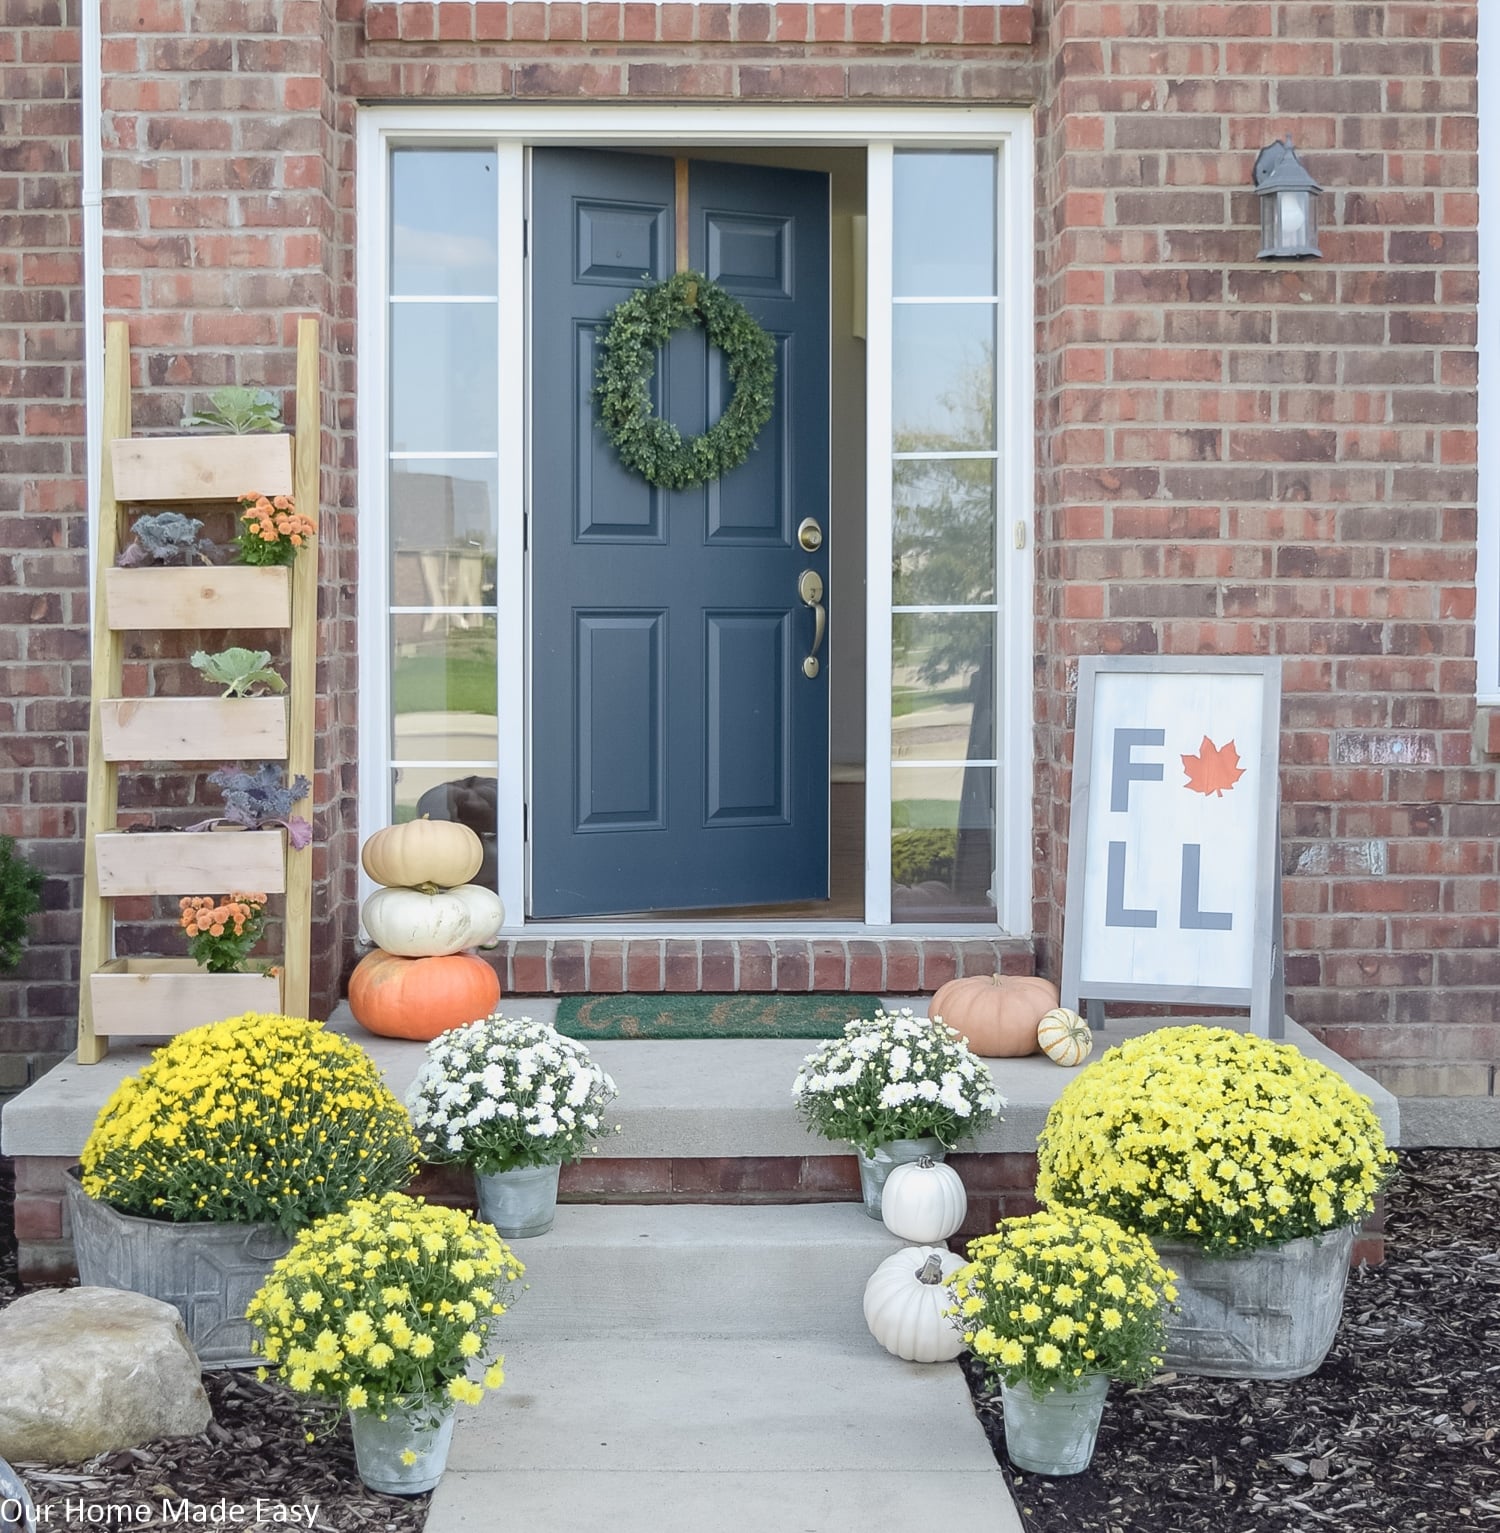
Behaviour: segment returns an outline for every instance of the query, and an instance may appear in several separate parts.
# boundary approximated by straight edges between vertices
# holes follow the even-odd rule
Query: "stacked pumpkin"
[[[362,923],[376,948],[359,962],[350,978],[349,1001],[354,1017],[369,1031],[384,1036],[425,1040],[493,1013],[502,991],[495,970],[473,950],[492,942],[504,923],[504,906],[494,891],[470,882],[481,866],[484,851],[479,837],[467,825],[423,818],[377,831],[365,843],[360,860],[368,876],[381,887],[363,904]]]
[[[881,1193],[881,1216],[887,1228],[903,1240],[916,1242],[882,1261],[866,1285],[863,1306],[867,1327],[886,1350],[906,1361],[925,1362],[951,1361],[962,1350],[962,1337],[945,1312],[954,1300],[947,1281],[965,1263],[963,1257],[947,1250],[943,1243],[960,1228],[968,1209],[963,1182],[952,1168],[926,1156],[891,1169]]]

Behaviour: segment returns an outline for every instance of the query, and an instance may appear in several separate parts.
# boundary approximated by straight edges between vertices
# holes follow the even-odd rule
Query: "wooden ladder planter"
[[[312,851],[290,848],[285,831],[123,831],[118,828],[119,770],[129,763],[279,762],[290,777],[313,779],[318,539],[289,566],[118,567],[128,506],[237,502],[246,493],[295,495],[298,511],[318,523],[320,454],[318,325],[307,318],[298,324],[295,435],[131,437],[128,326],[116,321],[106,325],[103,456],[96,542],[98,571],[92,661],[93,688],[88,766],[78,1057],[86,1065],[104,1058],[110,1037],[168,1037],[195,1026],[252,1011],[309,1014]],[[121,897],[252,893],[285,894],[282,954],[251,957],[271,972],[209,974],[188,957],[114,957],[114,901]],[[216,629],[233,645],[238,632],[288,631],[287,695],[231,699],[215,696],[137,698],[122,695],[125,634]],[[310,797],[293,810],[311,820]]]
[[[228,566],[208,568],[108,568],[103,572],[106,621],[113,630],[250,629],[287,629],[291,624],[291,567]]]
[[[199,832],[98,832],[95,839],[99,892],[106,897],[183,894],[184,890],[279,893],[286,889],[286,835],[282,829],[234,829]]]
[[[171,1037],[186,1029],[249,1012],[276,1013],[282,1010],[282,976],[278,973],[210,974],[189,958],[130,957],[110,960],[89,976],[88,987],[96,1033],[101,1036]]]

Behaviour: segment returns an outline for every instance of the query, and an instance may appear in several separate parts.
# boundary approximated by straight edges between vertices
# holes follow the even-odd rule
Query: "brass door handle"
[[[820,667],[817,655],[823,641],[827,624],[826,610],[823,605],[824,585],[821,576],[814,570],[805,570],[799,578],[798,591],[804,604],[813,609],[815,617],[814,637],[811,651],[803,661],[802,668],[804,675],[810,679],[818,677]]]

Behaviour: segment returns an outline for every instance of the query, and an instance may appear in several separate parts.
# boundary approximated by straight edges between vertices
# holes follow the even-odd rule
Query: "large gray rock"
[[[169,1304],[129,1291],[87,1287],[34,1293],[18,1299],[0,1314],[0,1456],[16,1461],[76,1463],[101,1452],[137,1446],[156,1439],[202,1433],[212,1418],[198,1363],[177,1311]]]

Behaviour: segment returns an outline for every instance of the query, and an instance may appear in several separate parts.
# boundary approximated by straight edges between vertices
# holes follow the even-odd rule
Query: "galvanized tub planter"
[[[1251,1252],[1209,1256],[1191,1244],[1153,1239],[1160,1260],[1177,1274],[1178,1312],[1168,1313],[1164,1366],[1174,1371],[1215,1377],[1285,1379],[1301,1377],[1316,1371],[1331,1348],[1340,1319],[1355,1229],[1351,1226]]]
[[[868,1155],[860,1150],[858,1158],[864,1210],[871,1219],[880,1220],[882,1216],[882,1196],[884,1184],[890,1173],[898,1165],[915,1162],[926,1156],[935,1161],[943,1161],[947,1152],[941,1141],[933,1137],[891,1141],[877,1146]]]
[[[76,1168],[67,1175],[67,1191],[80,1284],[137,1291],[171,1304],[180,1312],[191,1343],[204,1367],[249,1366],[259,1361],[250,1349],[255,1330],[245,1317],[246,1308],[274,1265],[291,1248],[292,1240],[271,1224],[181,1223],[148,1219],[122,1213],[84,1192]]]
[[[509,1239],[534,1237],[548,1232],[555,1220],[561,1167],[558,1163],[544,1166],[521,1167],[498,1173],[475,1173],[476,1195],[479,1218],[494,1227],[501,1236]]]
[[[1075,1391],[1053,1388],[1037,1393],[1026,1383],[1001,1385],[1006,1454],[1017,1469],[1050,1476],[1066,1476],[1082,1473],[1092,1460],[1110,1380],[1103,1374],[1085,1376]]]
[[[454,1414],[451,1408],[437,1421],[393,1407],[388,1409],[384,1420],[375,1409],[351,1409],[349,1413],[358,1474],[365,1487],[384,1494],[414,1496],[435,1489],[445,1471],[454,1423]]]

